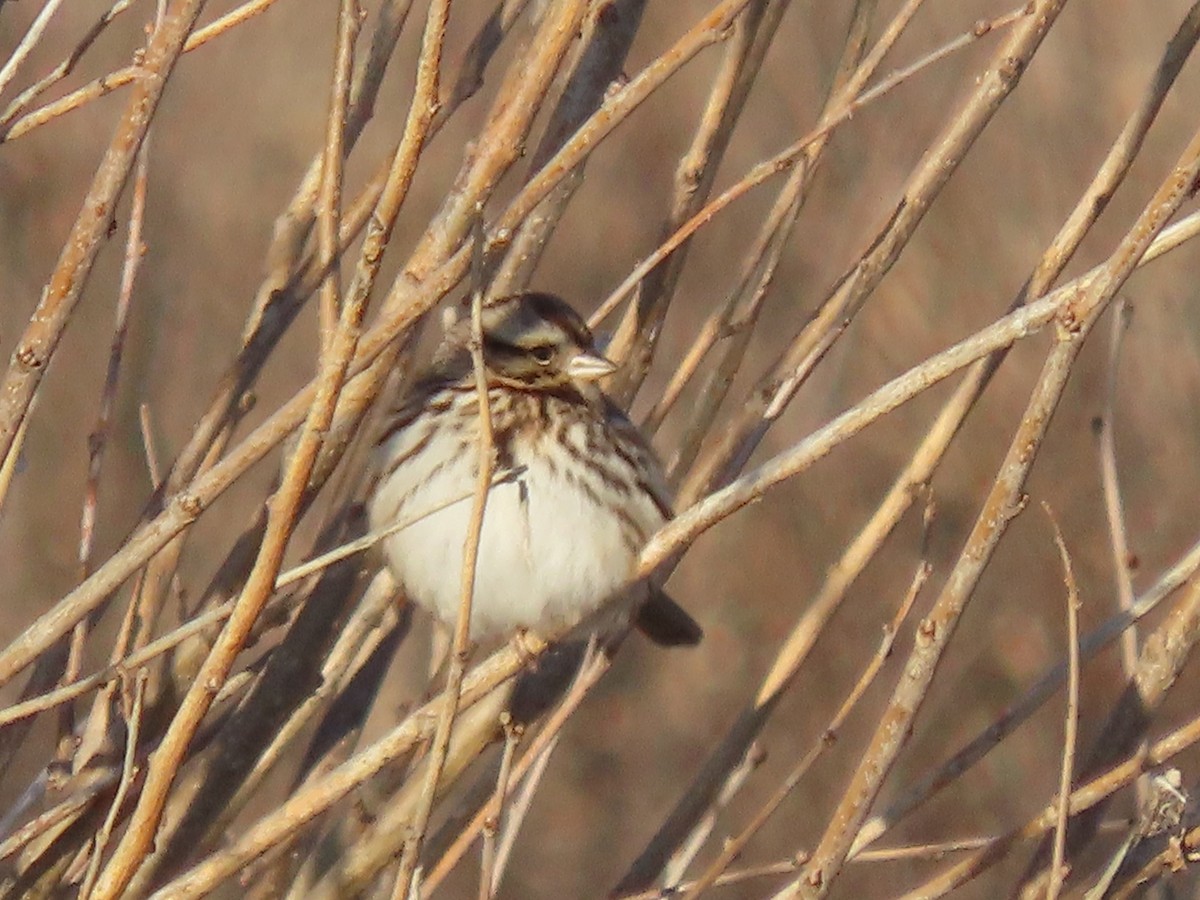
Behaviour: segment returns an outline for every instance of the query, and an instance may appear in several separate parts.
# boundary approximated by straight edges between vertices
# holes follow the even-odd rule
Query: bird
[[[637,427],[597,384],[618,367],[599,352],[584,320],[564,299],[549,293],[529,291],[499,298],[481,307],[482,354],[493,438],[494,469],[481,527],[469,629],[472,641],[529,630],[543,635],[568,631],[621,593],[648,538],[674,515],[661,462]],[[382,540],[383,559],[406,597],[444,623],[454,624],[459,612],[464,551],[474,507],[480,436],[479,398],[470,347],[470,321],[450,325],[435,358],[386,411],[375,448],[377,477],[366,501],[372,530],[395,529]],[[656,643],[667,646],[697,645],[704,633],[696,620],[657,586],[643,585],[630,609],[633,624]]]

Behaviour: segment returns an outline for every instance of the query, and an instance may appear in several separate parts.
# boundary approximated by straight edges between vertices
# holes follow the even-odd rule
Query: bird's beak
[[[584,381],[590,381],[599,379],[614,372],[618,368],[617,364],[598,354],[589,352],[581,352],[572,358],[567,365],[566,370],[569,377]]]

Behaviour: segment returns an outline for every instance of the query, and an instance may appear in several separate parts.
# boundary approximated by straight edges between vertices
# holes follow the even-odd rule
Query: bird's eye
[[[530,350],[530,354],[539,365],[545,366],[550,364],[554,357],[554,348],[549,345],[540,345],[534,347]]]

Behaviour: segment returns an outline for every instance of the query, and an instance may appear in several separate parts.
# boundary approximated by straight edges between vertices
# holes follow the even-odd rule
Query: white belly
[[[565,453],[556,454],[557,466],[548,465],[544,455],[522,441],[513,445],[512,456],[519,473],[513,480],[494,486],[489,494],[480,539],[472,608],[471,631],[473,639],[522,627],[540,630],[572,625],[601,604],[630,574],[643,541],[663,523],[663,517],[651,498],[638,494],[629,508],[634,526],[605,509],[579,480],[602,494],[608,489],[596,475]],[[461,596],[464,547],[473,507],[477,450],[473,445],[463,453],[458,442],[440,438],[381,482],[369,505],[371,528],[377,529],[418,516],[452,499],[462,498],[383,540],[384,557],[409,598],[449,623],[456,619]],[[411,427],[393,436],[384,447],[383,460],[405,451],[417,437],[418,428]],[[566,436],[583,448],[582,430]]]

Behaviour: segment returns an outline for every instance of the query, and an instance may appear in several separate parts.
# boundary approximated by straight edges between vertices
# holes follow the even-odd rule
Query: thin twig
[[[664,867],[662,882],[668,889],[677,887],[683,882],[685,873],[710,837],[716,824],[717,816],[726,810],[730,802],[742,789],[766,759],[767,753],[756,744],[750,747],[740,764],[731,770],[705,815],[699,819],[691,832]],[[721,853],[722,857],[728,851],[730,842],[725,841]],[[689,890],[704,890],[693,885]]]
[[[1080,673],[1078,612],[1080,603],[1079,594],[1070,557],[1058,523],[1049,505],[1043,501],[1043,507],[1050,518],[1054,531],[1054,539],[1060,554],[1067,591],[1068,655],[1068,686],[1063,749],[1054,837],[1054,847],[1051,876],[1046,895],[1047,900],[1057,900],[1062,888],[1065,875],[1065,852],[1068,804],[1077,739],[1079,707]]]
[[[319,249],[319,268],[324,273],[318,307],[321,339],[323,352],[328,352],[334,337],[341,306],[340,232],[341,228],[343,163],[347,148],[345,137],[354,55],[354,46],[359,28],[361,12],[357,0],[343,0],[339,5],[336,52],[330,103],[326,121],[325,139],[318,202],[317,228]]]
[[[786,875],[796,872],[805,860],[800,858],[752,866],[726,873],[719,878],[714,885],[722,887],[773,876]],[[679,890],[690,890],[695,882],[684,882],[675,889],[661,888],[651,888],[635,892],[616,895],[621,900],[673,900]]]
[[[1103,410],[1098,420],[1097,438],[1103,491],[1112,552],[1118,609],[1127,612],[1132,606],[1134,597],[1130,567],[1131,556],[1120,488],[1115,443],[1115,409],[1118,380],[1118,368],[1122,339],[1129,326],[1132,311],[1127,301],[1120,299],[1113,310],[1104,405]],[[1135,671],[1138,651],[1137,628],[1131,627],[1124,632],[1121,639],[1121,660],[1126,679],[1132,678]]]
[[[396,521],[384,527],[373,530],[362,536],[295,566],[280,574],[275,585],[277,591],[349,557],[373,547],[388,537],[413,525],[437,512],[473,498],[473,492],[464,492],[458,495]],[[516,477],[513,470],[494,473],[491,483],[492,487],[511,481]]]
[[[27,431],[29,417],[27,416],[19,428],[7,455],[0,459],[0,512],[2,512],[13,477],[17,470]]]
[[[428,768],[416,815],[403,848],[393,896],[403,898],[409,896],[442,771],[446,761],[470,648],[471,615],[476,579],[477,564],[485,512],[495,466],[489,381],[483,354],[482,306],[485,288],[481,281],[476,284],[472,299],[470,349],[478,410],[478,430],[476,484],[471,516],[463,546],[460,595],[443,695],[446,699],[441,712],[430,751]],[[481,206],[478,211],[481,222],[483,210]]]
[[[556,734],[542,749],[529,768],[519,785],[516,795],[511,802],[497,854],[494,874],[491,883],[492,896],[498,893],[500,882],[509,862],[515,842],[521,826],[526,819],[533,800],[551,759],[560,742],[561,735]]]
[[[147,683],[147,673],[143,670],[134,674],[132,693],[132,701],[126,704],[125,715],[126,731],[125,755],[117,790],[103,824],[95,839],[87,874],[79,894],[81,900],[89,897],[99,873],[106,846],[116,825],[118,817],[137,774],[138,745],[143,713],[143,707]]]
[[[81,581],[91,573],[96,520],[98,512],[99,487],[128,329],[133,290],[145,247],[142,239],[148,187],[149,131],[137,155],[127,235],[107,369],[101,392],[96,420],[88,439],[88,470],[81,521],[78,554]],[[86,760],[96,743],[104,740],[110,711],[107,698],[98,698],[76,752],[77,760]],[[68,684],[78,681],[88,624],[86,618],[76,625],[61,683]],[[110,660],[115,662],[126,654],[136,625],[135,614],[139,590],[132,593],[121,627],[110,654]],[[60,720],[60,741],[75,734],[71,707],[64,707]],[[160,2],[155,28],[161,26],[164,4]],[[87,737],[89,731],[93,739],[91,748]]]
[[[100,408],[88,439],[88,484],[84,487],[85,499],[82,520],[79,529],[79,568],[84,578],[91,573],[91,555],[94,544],[100,476],[116,399],[116,389],[123,359],[133,297],[133,285],[137,280],[139,267],[146,250],[141,233],[144,225],[149,175],[149,131],[138,154],[136,171],[133,176],[133,196],[130,208],[130,221],[125,241],[125,258],[121,268],[121,285],[116,300],[116,311],[113,317],[113,339],[108,351],[108,369],[104,374],[104,383],[100,397]]]
[[[497,816],[486,821],[482,834],[482,844],[478,894],[481,900],[490,900],[495,894],[498,876],[497,861],[497,835],[503,827],[507,800],[512,787],[512,766],[517,747],[523,734],[523,727],[514,723],[510,713],[502,714],[501,724],[504,732],[504,743],[491,804],[498,809]]]

